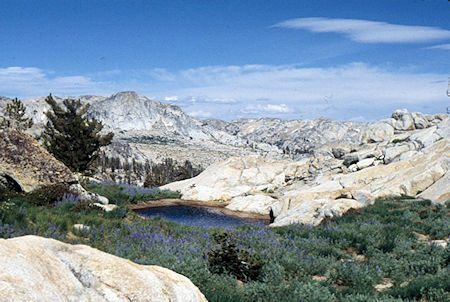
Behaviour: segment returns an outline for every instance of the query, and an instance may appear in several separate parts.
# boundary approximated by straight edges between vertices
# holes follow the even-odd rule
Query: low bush
[[[69,194],[72,195],[76,195],[76,193],[70,190],[69,186],[66,184],[55,184],[51,185],[43,186],[35,190],[25,194],[26,200],[31,204],[38,206],[48,206],[46,207],[54,206],[57,202],[62,200],[66,196]]]
[[[180,198],[181,195],[177,192],[166,190],[161,190],[157,188],[148,188],[140,187],[132,185],[120,183],[105,182],[101,183],[91,182],[84,185],[87,190],[106,197],[108,198],[110,202],[119,205],[125,205],[128,203],[135,203],[158,199],[167,198]]]
[[[217,246],[212,249],[208,252],[208,267],[212,273],[222,274],[227,273],[234,275],[238,280],[245,281],[256,280],[258,277],[261,269],[264,264],[257,256],[249,254],[246,250],[236,247],[235,238],[236,236],[232,233],[222,232],[224,233],[217,233],[213,234],[214,240],[216,242]]]

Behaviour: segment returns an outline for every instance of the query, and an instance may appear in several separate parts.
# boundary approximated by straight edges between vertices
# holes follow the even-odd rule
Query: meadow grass
[[[173,270],[190,278],[206,296],[209,301],[426,301],[450,301],[450,249],[431,243],[435,239],[447,239],[450,234],[449,202],[445,205],[432,205],[430,201],[400,198],[378,199],[375,204],[362,209],[350,211],[342,217],[329,220],[316,227],[296,224],[284,227],[272,228],[265,226],[244,226],[225,228],[212,228],[188,226],[170,222],[160,218],[144,219],[127,209],[127,202],[136,202],[137,190],[110,184],[94,184],[96,192],[106,195],[120,205],[115,211],[107,213],[79,202],[75,197],[68,195],[58,201],[52,206],[38,206],[29,202],[21,195],[13,194],[0,200],[0,237],[7,238],[30,234],[53,238],[66,242],[86,244],[112,254],[146,265],[159,265]],[[72,227],[76,222],[90,226],[89,230],[77,231]],[[383,291],[376,289],[383,283],[391,284]],[[240,265],[244,258],[247,265]]]

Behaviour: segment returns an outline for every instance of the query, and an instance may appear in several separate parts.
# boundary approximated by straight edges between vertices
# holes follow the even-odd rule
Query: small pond
[[[245,224],[262,225],[266,225],[270,222],[262,220],[249,219],[239,218],[227,215],[216,209],[206,207],[179,205],[172,205],[170,206],[161,206],[135,210],[139,214],[148,218],[161,217],[173,222],[181,223],[194,226],[211,227],[224,227],[237,226]]]

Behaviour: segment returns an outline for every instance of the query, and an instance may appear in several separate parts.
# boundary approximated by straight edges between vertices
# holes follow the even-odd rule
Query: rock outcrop
[[[316,183],[308,184],[296,184],[284,188],[280,198],[283,207],[272,226],[278,226],[301,222],[299,223],[317,224],[326,217],[339,216],[350,208],[359,208],[373,203],[375,199],[390,196],[398,196],[402,195],[415,196],[421,192],[430,189],[434,185],[442,189],[437,196],[431,194],[423,196],[429,196],[435,202],[445,202],[445,196],[449,196],[450,190],[450,183],[445,177],[450,167],[450,160],[448,156],[450,152],[450,139],[439,141],[425,149],[419,154],[408,160],[400,161],[386,165],[373,166],[353,173],[343,174],[332,174],[316,178]]]
[[[6,302],[33,301],[125,301],[178,301],[182,302],[207,301],[205,297],[189,279],[170,270],[157,266],[151,266],[139,265],[132,262],[100,251],[84,245],[70,245],[51,239],[34,236],[25,236],[11,239],[0,239],[0,261],[2,265],[0,272],[0,286],[1,300]]]
[[[109,202],[107,198],[87,191],[78,183],[78,178],[61,162],[55,158],[33,138],[25,133],[10,129],[0,132],[0,185],[5,185],[16,191],[29,192],[43,186],[63,183],[69,186],[70,190],[78,194],[81,200],[88,201],[97,201],[102,205],[107,205]],[[115,206],[110,205],[108,209]]]
[[[28,192],[41,186],[59,183],[75,184],[79,181],[66,166],[57,160],[34,139],[29,135],[13,130],[0,131],[0,173],[12,178],[16,181],[22,191]]]
[[[272,226],[280,226],[293,223],[318,224],[326,217],[339,216],[350,208],[359,208],[373,203],[376,198],[397,195],[421,196],[442,203],[449,199],[450,191],[449,173],[450,161],[450,119],[444,115],[432,115],[426,116],[418,113],[410,114],[405,110],[397,110],[390,119],[379,122],[361,132],[359,144],[347,144],[340,142],[335,145],[323,146],[312,155],[299,161],[279,160],[272,160],[256,157],[234,158],[211,166],[195,178],[170,184],[162,187],[180,191],[184,199],[223,201],[229,209],[266,214],[272,209],[276,218]]]
[[[262,214],[268,214],[271,207],[277,201],[270,196],[270,192],[277,190],[294,180],[299,180],[304,178],[308,174],[309,164],[309,160],[294,162],[286,160],[280,160],[266,159],[255,156],[247,157],[234,157],[222,162],[217,163],[210,166],[206,170],[196,177],[182,181],[169,184],[161,188],[182,192],[182,199],[192,200],[211,201],[221,201],[227,204],[227,208],[234,210],[245,211]]]

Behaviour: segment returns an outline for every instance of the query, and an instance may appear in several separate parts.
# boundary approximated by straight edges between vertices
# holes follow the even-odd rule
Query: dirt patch
[[[367,260],[363,254],[358,254],[355,248],[351,247],[347,247],[344,251],[348,254],[355,260],[363,262]]]

